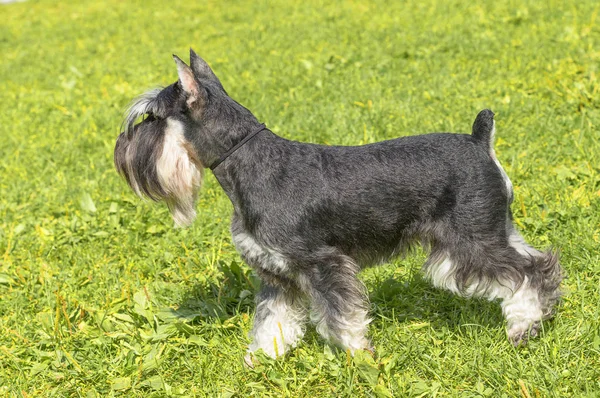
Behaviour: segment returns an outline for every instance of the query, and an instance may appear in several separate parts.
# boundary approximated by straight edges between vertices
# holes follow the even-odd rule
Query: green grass
[[[324,6],[318,1],[236,2],[110,2],[33,1],[0,6],[0,104],[0,395],[29,397],[182,396],[455,396],[528,397],[600,395],[600,93],[599,80],[600,51],[599,4],[593,1],[488,1],[483,4],[453,0],[344,2]],[[234,251],[228,230],[231,205],[209,172],[201,194],[198,220],[189,230],[174,229],[165,206],[138,200],[119,177],[112,166],[112,152],[125,104],[149,87],[169,84],[177,78],[171,52],[186,57],[190,45],[211,64],[231,96],[249,108],[274,131],[290,139],[329,144],[360,144],[400,136],[439,131],[468,132],[477,112],[487,106],[497,112],[497,155],[515,185],[514,219],[526,237],[535,247],[559,247],[568,277],[564,283],[566,295],[555,319],[544,324],[542,335],[523,350],[508,344],[498,303],[462,299],[431,287],[417,273],[425,255],[420,252],[361,274],[369,290],[373,319],[369,330],[377,354],[351,356],[328,348],[312,329],[300,346],[283,359],[264,360],[254,370],[242,366],[258,282]]]

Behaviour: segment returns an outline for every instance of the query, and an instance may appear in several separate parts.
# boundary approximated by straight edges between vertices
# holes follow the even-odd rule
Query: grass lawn
[[[0,396],[34,397],[179,396],[325,396],[596,397],[600,395],[600,19],[597,1],[458,1],[428,0],[356,2],[283,1],[135,2],[33,1],[0,5],[0,139]],[[477,111],[489,107],[497,113],[497,155],[515,185],[514,219],[528,241],[540,248],[558,247],[568,278],[564,282],[565,296],[557,315],[526,348],[516,349],[507,342],[500,305],[482,300],[466,300],[432,287],[417,272],[425,257],[422,251],[360,274],[369,290],[373,321],[369,330],[377,355],[359,354],[353,358],[326,345],[311,328],[303,342],[284,359],[264,360],[252,370],[243,365],[258,281],[233,249],[228,228],[232,206],[209,171],[198,204],[199,217],[190,229],[174,229],[166,206],[137,199],[113,168],[112,153],[125,107],[132,98],[153,86],[170,84],[177,78],[172,52],[186,59],[190,45],[210,63],[231,96],[250,109],[275,132],[287,138],[317,143],[351,145],[434,131],[469,132]]]

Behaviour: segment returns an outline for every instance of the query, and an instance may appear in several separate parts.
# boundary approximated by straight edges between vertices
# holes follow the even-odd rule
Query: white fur
[[[124,120],[124,130],[126,135],[129,136],[132,134],[132,130],[135,120],[140,117],[152,111],[157,97],[162,89],[160,88],[154,88],[141,95],[134,100],[129,106],[126,112],[126,116]]]
[[[261,349],[268,355],[274,358],[284,354],[290,347],[294,347],[304,334],[304,327],[308,312],[306,305],[298,296],[294,298],[281,294],[276,297],[263,300],[258,303],[256,312],[262,315],[257,315],[253,329],[250,336],[252,341],[248,348],[249,354]],[[277,251],[261,245],[249,234],[245,232],[233,233],[233,241],[236,248],[248,264],[276,274],[284,273],[289,269],[288,261],[285,256]],[[247,355],[245,359],[248,365],[252,365],[251,356]],[[265,312],[269,313],[263,318]]]
[[[519,232],[513,231],[509,236],[509,244],[520,254],[524,256],[541,256],[542,254],[536,249],[530,246],[524,239]]]
[[[349,349],[352,355],[357,350],[370,349],[370,341],[365,337],[368,331],[368,326],[371,320],[368,317],[368,311],[361,309],[353,309],[351,313],[345,314],[341,317],[336,318],[336,324],[340,327],[341,331],[337,336],[331,333],[321,312],[312,311],[310,315],[311,322],[315,323],[317,332],[327,340],[332,342],[344,349]]]
[[[460,291],[456,285],[454,278],[454,266],[450,259],[446,257],[442,261],[437,264],[430,264],[426,269],[426,275],[431,281],[433,285],[439,288],[445,289],[450,291],[456,294],[460,294]]]
[[[526,278],[522,286],[511,296],[506,298],[502,303],[503,313],[508,322],[508,337],[514,342],[518,342],[520,336],[527,335],[531,327],[537,322],[542,320],[544,313],[537,289],[534,289],[530,287]],[[543,254],[528,244],[519,232],[513,230],[509,237],[509,244],[520,254],[524,256],[542,256]]]
[[[262,246],[249,234],[243,232],[233,235],[233,242],[238,251],[246,260],[250,264],[254,266],[258,266],[272,273],[279,274],[286,272],[289,268],[288,261],[284,255],[272,249]]]
[[[490,155],[496,164],[501,173],[503,179],[505,183],[509,196],[512,196],[513,189],[513,185],[505,171],[498,160],[495,154],[494,145],[493,147],[496,128],[495,120],[494,119],[492,131],[490,139]]]
[[[467,297],[486,295],[491,300],[499,296],[500,285],[493,284],[484,288],[482,287],[475,281],[463,291],[459,289],[456,283],[454,275],[454,265],[448,257],[443,258],[439,263],[430,264],[426,269],[426,275],[431,281],[434,286],[448,290],[455,294]]]
[[[514,342],[518,342],[520,336],[527,335],[531,327],[537,322],[541,321],[543,317],[543,313],[537,290],[529,287],[527,276],[522,286],[511,295],[505,297],[501,304],[503,313],[508,323],[507,328],[509,338]]]
[[[251,353],[261,349],[268,355],[274,358],[284,354],[290,347],[294,347],[304,334],[304,327],[307,314],[306,304],[297,298],[292,303],[288,302],[289,298],[283,295],[280,295],[274,298],[266,299],[260,302],[257,307],[257,312],[268,312],[267,316],[254,324],[251,334],[252,341],[247,350]],[[246,358],[247,363],[250,358]]]
[[[488,300],[502,299],[501,307],[508,323],[507,328],[509,337],[513,342],[528,332],[530,327],[542,319],[543,313],[537,290],[530,287],[527,276],[518,290],[512,281],[498,281],[493,283],[485,289],[481,289],[476,282],[469,286],[464,293],[457,288],[454,276],[454,266],[449,258],[445,258],[438,264],[432,264],[427,270],[427,275],[436,287],[443,288],[460,295],[467,296],[485,296]],[[528,250],[536,250],[522,243],[518,252],[529,254]],[[520,242],[524,242],[519,234]]]
[[[162,153],[156,164],[157,172],[162,187],[167,193],[166,201],[175,222],[178,226],[186,226],[192,223],[196,216],[195,205],[196,197],[202,181],[202,168],[198,168],[196,164],[192,161],[185,145],[187,141],[184,136],[182,123],[172,118],[168,118],[163,145]]]
[[[316,327],[316,331],[325,339],[345,349],[349,349],[352,355],[356,350],[365,349],[369,350],[371,347],[370,342],[366,337],[368,330],[368,326],[371,320],[368,316],[368,310],[361,308],[353,308],[351,312],[335,318],[336,325],[341,329],[341,333],[337,335],[329,330],[327,323],[326,316],[327,309],[319,306],[318,301],[313,301],[313,306],[310,312],[310,320]],[[312,289],[310,280],[304,275],[299,275],[297,281],[302,290],[307,291]]]

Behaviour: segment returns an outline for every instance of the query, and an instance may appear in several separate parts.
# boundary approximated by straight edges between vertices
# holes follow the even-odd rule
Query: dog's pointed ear
[[[173,57],[176,63],[178,72],[179,80],[181,83],[183,89],[188,95],[188,104],[189,104],[199,99],[201,89],[197,81],[191,68],[183,61],[177,56],[173,53]]]
[[[190,48],[190,62],[191,68],[196,76],[196,77],[208,79],[216,82],[220,84],[219,80],[210,67],[203,59],[196,54],[192,48]]]

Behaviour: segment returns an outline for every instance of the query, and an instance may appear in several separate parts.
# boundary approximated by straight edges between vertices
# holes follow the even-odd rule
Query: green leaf
[[[152,225],[146,229],[146,232],[150,234],[158,234],[165,231],[165,227],[162,225],[158,225],[154,224],[156,225]]]
[[[330,346],[326,344],[324,347],[324,354],[325,358],[329,361],[333,361],[335,359],[335,355],[332,350]]]
[[[275,370],[272,370],[267,373],[268,380],[272,382],[280,387],[285,388],[286,383],[284,374],[280,372]]]
[[[169,325],[159,325],[155,333],[150,336],[149,340],[153,342],[156,342],[165,340],[169,338],[175,334],[176,330],[176,328],[171,324],[167,324]]]
[[[195,330],[191,326],[184,322],[177,322],[172,325],[176,328],[177,332],[178,331],[185,336],[188,336],[193,334]]]
[[[29,374],[30,377],[33,377],[44,371],[48,368],[49,364],[47,363],[35,363],[31,366]]]
[[[197,335],[192,335],[187,338],[188,343],[195,344],[195,345],[205,347],[203,346],[208,346],[208,344],[205,339],[201,336]]]
[[[139,291],[135,293],[133,297],[135,304],[139,305],[141,308],[146,309],[148,305],[148,299],[146,293],[143,291]]]
[[[396,353],[389,357],[385,358],[381,361],[384,365],[384,370],[385,374],[389,376],[393,368],[395,367],[400,356],[400,354]]]
[[[373,386],[377,385],[379,373],[379,369],[375,364],[373,358],[367,353],[361,350],[356,351],[354,358],[354,363],[358,370],[359,374],[364,381]]]
[[[594,337],[592,344],[592,347],[596,350],[600,350],[600,335],[596,334]]]
[[[0,284],[7,284],[11,285],[14,284],[14,280],[10,276],[6,274],[0,273]]]
[[[111,202],[109,209],[109,213],[112,214],[117,213],[118,209],[118,204],[115,202]]]
[[[560,165],[556,167],[555,166],[554,171],[556,175],[559,180],[571,180],[577,178],[576,174],[572,172],[572,170],[564,165]]]
[[[164,391],[168,396],[171,392],[171,386],[165,383],[162,377],[158,375],[155,375],[145,380],[140,383],[141,386],[145,386],[155,391]]]
[[[120,313],[111,314],[113,315],[111,316],[119,320],[130,323],[135,323],[134,319],[129,315],[127,314]]]
[[[91,196],[89,193],[86,192],[81,195],[79,200],[80,206],[82,210],[90,213],[94,213],[98,210],[97,209]]]
[[[22,233],[25,229],[25,225],[21,223],[15,227],[13,232],[15,236],[16,236]]]
[[[377,397],[384,398],[392,398],[393,396],[392,394],[387,387],[381,384],[377,384],[373,390]]]
[[[156,369],[158,365],[162,362],[162,358],[158,358],[158,352],[156,347],[152,347],[152,348],[149,353],[144,356],[142,363],[142,371],[147,372]]]
[[[131,386],[131,379],[128,377],[118,377],[120,378],[115,378],[111,380],[111,387],[113,390],[120,391],[126,390],[130,388]]]

